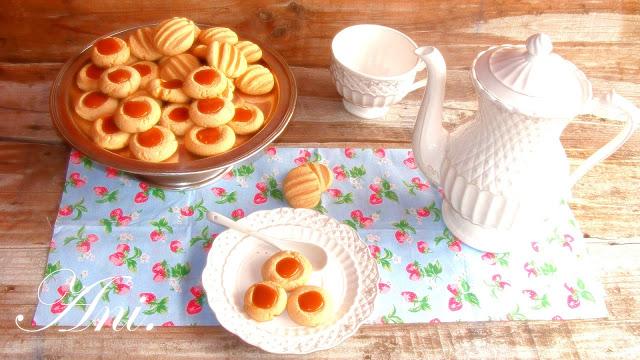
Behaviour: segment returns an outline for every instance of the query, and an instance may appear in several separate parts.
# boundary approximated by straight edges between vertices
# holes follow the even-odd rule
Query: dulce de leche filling
[[[219,78],[218,74],[212,69],[204,69],[196,72],[193,77],[196,82],[202,85],[210,85],[216,80]]]
[[[246,122],[250,120],[252,120],[251,119],[253,115],[252,111],[246,108],[236,108],[235,110],[235,114],[233,120],[233,121],[242,122]]]
[[[296,274],[301,269],[301,265],[295,258],[287,257],[280,260],[276,265],[276,271],[281,277],[286,278],[290,278]]]
[[[217,128],[203,128],[196,133],[196,137],[199,142],[206,144],[213,144],[217,142],[218,142],[221,137],[221,133],[219,129]]]
[[[277,299],[278,295],[277,291],[271,287],[263,284],[256,284],[253,290],[252,297],[252,303],[256,306],[263,309],[268,309],[272,307],[275,303]]]
[[[203,99],[198,101],[197,107],[200,112],[204,114],[209,114],[216,113],[223,108],[225,104],[224,100],[217,98],[213,98],[209,99]]]
[[[308,312],[313,312],[319,310],[324,304],[324,300],[322,295],[318,292],[312,290],[299,295],[298,300],[298,304],[301,310]]]
[[[151,112],[151,108],[150,104],[146,101],[127,101],[123,106],[123,110],[124,114],[134,118],[140,118],[145,116]]]
[[[113,134],[119,132],[120,130],[115,123],[114,118],[113,116],[107,116],[102,119],[102,131],[107,134]]]
[[[118,69],[111,72],[109,72],[107,76],[110,81],[114,83],[122,83],[129,80],[131,78],[131,74],[128,70],[122,69]]]
[[[145,147],[153,147],[158,145],[162,141],[164,136],[161,130],[155,127],[154,127],[146,131],[138,134],[138,143]]]
[[[107,55],[111,55],[116,53],[121,49],[121,45],[120,44],[116,39],[112,38],[106,38],[99,40],[95,45],[97,50],[100,54]]]
[[[94,91],[86,95],[83,99],[83,103],[86,107],[91,108],[96,108],[102,105],[108,100],[108,96],[98,91]]]
[[[105,69],[100,68],[96,66],[96,65],[92,63],[87,67],[86,72],[87,77],[91,79],[95,80],[99,79],[101,75],[104,71]]]
[[[176,122],[183,122],[189,119],[189,109],[185,107],[177,107],[169,112],[168,117],[172,120]]]
[[[137,70],[141,77],[145,77],[147,75],[151,73],[151,68],[149,65],[145,64],[135,64],[137,65],[133,65],[132,67]]]

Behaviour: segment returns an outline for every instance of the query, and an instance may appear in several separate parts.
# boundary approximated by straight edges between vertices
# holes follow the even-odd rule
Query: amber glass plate
[[[242,101],[251,103],[259,107],[265,114],[265,124],[258,133],[248,136],[239,136],[233,148],[223,154],[207,157],[199,157],[188,153],[182,144],[182,137],[177,137],[180,144],[177,152],[169,159],[160,163],[145,162],[133,158],[127,148],[117,151],[111,151],[100,148],[90,138],[88,133],[91,123],[80,118],[74,111],[74,105],[82,92],[76,85],[75,76],[82,67],[90,61],[90,50],[97,39],[64,64],[53,84],[50,97],[50,110],[53,123],[63,137],[70,145],[97,162],[141,177],[150,182],[161,187],[177,189],[194,188],[213,181],[227,172],[232,165],[248,158],[260,151],[277,138],[284,130],[291,118],[296,103],[297,91],[294,76],[283,58],[264,44],[254,39],[238,34],[241,40],[249,40],[257,44],[263,50],[263,58],[259,63],[269,68],[275,77],[275,87],[268,95],[254,96],[243,94],[236,89],[233,102]],[[147,24],[111,33],[103,37],[115,36],[126,39],[130,33],[141,27],[156,25]],[[199,24],[202,29],[211,26]]]

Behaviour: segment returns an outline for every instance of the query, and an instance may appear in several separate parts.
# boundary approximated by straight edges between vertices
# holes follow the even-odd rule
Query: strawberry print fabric
[[[130,319],[136,325],[218,325],[208,305],[201,283],[201,275],[209,249],[222,228],[206,221],[206,211],[214,209],[237,220],[252,212],[285,206],[281,184],[286,173],[295,166],[312,161],[327,164],[335,179],[316,208],[356,229],[378,265],[381,276],[377,301],[370,323],[396,323],[544,319],[548,320],[607,317],[602,286],[591,271],[580,230],[568,206],[562,201],[550,213],[557,214],[528,239],[514,239],[519,245],[513,253],[497,254],[482,252],[468,247],[450,233],[442,221],[440,192],[426,181],[416,166],[411,151],[404,149],[306,149],[269,147],[263,153],[235,166],[224,178],[209,186],[189,191],[170,191],[156,188],[118,171],[95,163],[76,151],[71,153],[65,187],[53,233],[49,258],[34,322],[38,327],[53,322],[59,325],[76,325],[85,318],[83,323],[111,325],[114,321],[124,324]],[[93,311],[87,310],[92,302],[97,304]]]

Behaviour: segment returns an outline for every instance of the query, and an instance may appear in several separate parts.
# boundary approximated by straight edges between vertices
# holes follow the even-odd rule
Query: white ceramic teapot
[[[521,240],[526,240],[553,209],[557,209],[561,199],[568,198],[571,187],[592,167],[618,149],[631,135],[640,121],[640,111],[627,100],[612,92],[604,98],[593,98],[591,85],[583,73],[570,62],[553,52],[550,37],[544,34],[537,34],[528,38],[525,46],[502,45],[493,47],[478,54],[472,65],[471,78],[479,97],[479,109],[474,119],[450,134],[442,127],[442,113],[446,75],[446,65],[440,52],[434,47],[421,47],[415,51],[426,64],[429,79],[414,130],[413,145],[416,162],[429,179],[443,189],[443,217],[447,226],[455,236],[472,247],[485,251],[498,252],[510,251]],[[616,137],[581,164],[573,173],[569,172],[568,160],[560,141],[560,135],[569,121],[577,115],[588,113],[609,117],[613,114],[624,114],[627,121],[625,127]]]

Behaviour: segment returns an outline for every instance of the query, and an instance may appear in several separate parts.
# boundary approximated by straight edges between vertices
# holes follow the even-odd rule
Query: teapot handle
[[[616,93],[613,90],[604,97],[593,99],[587,113],[608,119],[626,118],[626,122],[624,128],[608,143],[599,149],[582,163],[570,176],[570,186],[573,187],[578,180],[595,165],[608,157],[625,143],[631,136],[640,124],[640,110],[628,100]]]

